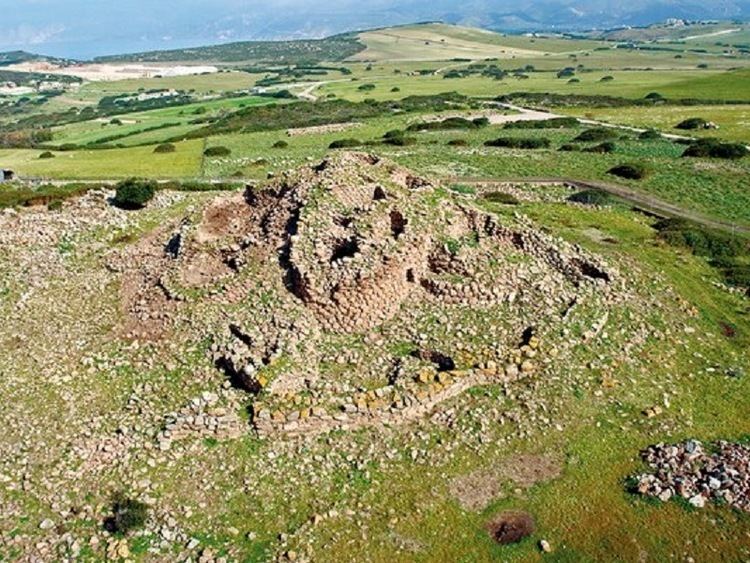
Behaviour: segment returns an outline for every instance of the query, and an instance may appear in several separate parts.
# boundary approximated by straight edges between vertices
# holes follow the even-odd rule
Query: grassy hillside
[[[537,38],[521,36],[508,36],[484,30],[436,23],[431,23],[367,31],[359,35],[360,41],[368,47],[353,57],[358,60],[448,60],[456,58],[480,59],[485,58],[502,58],[543,56],[548,53],[571,52],[596,47],[597,43],[593,41],[566,40],[554,38]]]

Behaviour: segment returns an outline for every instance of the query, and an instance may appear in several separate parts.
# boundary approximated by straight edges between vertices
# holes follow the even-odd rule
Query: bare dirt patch
[[[533,518],[529,513],[522,511],[509,510],[501,513],[494,517],[486,526],[488,532],[492,538],[501,545],[505,545],[517,543],[529,536],[537,529]]]
[[[508,458],[490,469],[479,470],[457,478],[453,480],[450,486],[450,493],[465,510],[476,511],[484,509],[494,500],[505,498],[504,487],[506,483],[510,482],[515,486],[523,489],[527,489],[536,484],[558,478],[562,473],[563,467],[561,458],[556,455],[544,455],[522,454]]]

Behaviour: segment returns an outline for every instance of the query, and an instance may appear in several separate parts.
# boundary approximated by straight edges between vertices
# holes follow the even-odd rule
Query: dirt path
[[[448,181],[457,183],[486,185],[516,183],[543,185],[554,184],[565,184],[580,189],[597,189],[608,193],[627,201],[637,208],[657,216],[683,218],[708,227],[729,232],[750,234],[750,226],[712,218],[698,212],[688,210],[675,204],[669,203],[654,196],[625,186],[605,182],[556,177],[502,178],[474,177],[450,177]]]

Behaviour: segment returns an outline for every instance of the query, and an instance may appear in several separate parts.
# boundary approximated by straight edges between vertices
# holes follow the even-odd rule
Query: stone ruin
[[[401,167],[371,154],[341,153],[273,180],[266,187],[215,200],[197,215],[161,229],[131,251],[124,261],[139,267],[126,269],[122,292],[130,336],[155,337],[189,317],[190,327],[199,322],[213,339],[212,358],[234,383],[256,395],[253,423],[259,431],[306,432],[411,419],[428,413],[434,405],[476,385],[514,380],[537,370],[542,334],[566,317],[586,296],[606,300],[616,283],[617,273],[593,255],[537,230],[522,217],[502,220]],[[475,346],[460,341],[462,328],[453,332],[418,328],[438,314],[438,325],[452,326],[452,314],[477,322],[464,330],[481,333]],[[404,341],[410,344],[408,354],[390,351]]]

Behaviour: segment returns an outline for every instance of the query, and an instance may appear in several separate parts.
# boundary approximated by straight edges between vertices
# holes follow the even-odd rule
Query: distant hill
[[[342,34],[319,40],[307,40],[240,42],[220,45],[102,57],[95,58],[96,62],[177,62],[275,64],[315,64],[323,62],[340,62],[346,60],[376,61],[389,60],[448,60],[458,58],[474,59],[489,58],[508,58],[512,56],[542,56],[546,54],[594,48],[604,43],[595,41],[558,37],[526,37],[519,35],[507,35],[481,29],[431,22],[399,26]]]
[[[24,51],[12,51],[0,53],[0,66],[4,66],[26,62],[35,61],[43,59],[45,57]]]
[[[0,67],[29,62],[45,61],[53,63],[65,63],[76,62],[71,59],[64,59],[37,54],[19,50],[16,51],[0,52]]]
[[[634,41],[638,42],[653,41],[695,41],[700,39],[711,40],[730,44],[737,43],[746,43],[750,32],[750,24],[734,22],[685,22],[680,21],[671,23],[663,23],[641,27],[632,27],[589,33],[589,37],[614,41]]]
[[[436,23],[426,23],[366,31],[359,34],[359,39],[367,48],[353,56],[354,59],[370,61],[391,60],[422,60],[481,59],[490,58],[507,59],[515,56],[522,57],[542,56],[549,54],[596,48],[604,43],[591,40],[578,40],[557,36],[540,36],[508,35],[476,28]]]
[[[99,57],[95,58],[95,62],[196,62],[233,63],[244,62],[254,64],[262,63],[275,64],[315,64],[325,61],[340,61],[350,57],[365,49],[365,45],[360,42],[356,34],[350,33],[338,35],[323,39],[279,41],[256,41],[238,42],[192,48],[146,52],[122,55]]]

